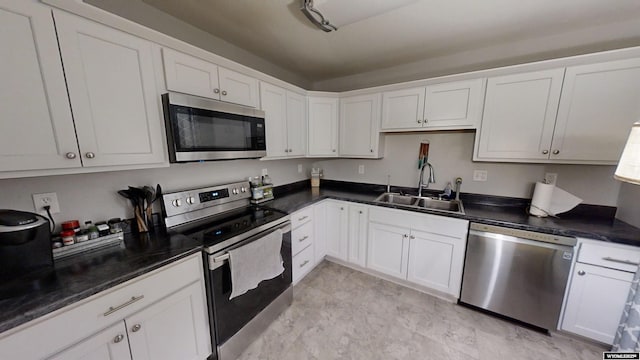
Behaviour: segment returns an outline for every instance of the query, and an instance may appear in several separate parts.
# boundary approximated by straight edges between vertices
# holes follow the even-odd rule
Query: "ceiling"
[[[314,83],[394,67],[426,60],[468,54],[473,49],[490,49],[502,44],[503,52],[499,55],[506,58],[548,53],[565,48],[605,48],[640,45],[640,0],[488,0],[482,1],[460,0],[418,0],[401,8],[342,27],[336,32],[327,33],[318,29],[300,12],[300,0],[143,0],[144,2],[305,78]],[[341,6],[350,7],[350,0],[332,0],[342,2]],[[621,23],[630,23],[637,26],[620,26]],[[471,65],[475,59],[462,59]],[[610,46],[602,46],[605,42],[616,43]],[[528,44],[524,50],[519,44]],[[573,34],[563,38],[558,35]],[[545,38],[550,40],[531,41]]]

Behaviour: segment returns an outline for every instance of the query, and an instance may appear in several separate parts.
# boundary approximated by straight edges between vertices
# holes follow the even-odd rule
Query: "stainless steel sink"
[[[392,193],[384,193],[378,197],[375,201],[379,202],[402,205],[412,205],[416,202],[416,198],[412,196],[403,195]]]
[[[453,213],[464,214],[464,210],[461,201],[457,200],[442,200],[425,197],[410,196],[393,193],[384,193],[374,200],[376,202],[399,205],[401,206],[413,208],[427,209]]]
[[[436,210],[440,210],[453,212],[464,213],[462,209],[462,205],[460,201],[452,200],[441,200],[429,198],[420,198],[414,205],[418,207]]]

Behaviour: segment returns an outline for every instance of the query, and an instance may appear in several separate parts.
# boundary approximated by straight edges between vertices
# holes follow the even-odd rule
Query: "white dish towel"
[[[232,285],[232,291],[229,300],[244,294],[248,291],[256,288],[261,281],[271,279],[283,273],[284,269],[282,256],[280,252],[282,244],[282,230],[277,230],[265,236],[246,245],[228,251]]]

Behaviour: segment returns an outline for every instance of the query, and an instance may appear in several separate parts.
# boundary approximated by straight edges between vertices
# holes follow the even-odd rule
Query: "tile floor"
[[[561,336],[547,336],[510,323],[336,264],[325,261],[321,264],[294,288],[294,303],[240,356],[241,360],[258,359],[437,359],[550,359],[593,360],[601,359],[604,348]]]

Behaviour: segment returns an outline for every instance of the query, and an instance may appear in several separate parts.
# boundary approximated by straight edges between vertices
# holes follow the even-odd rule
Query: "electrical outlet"
[[[302,173],[303,171],[303,169],[302,164],[298,164],[297,167],[298,173]]]
[[[39,194],[32,194],[34,205],[35,211],[46,216],[47,214],[46,209],[45,211],[44,206],[49,205],[51,214],[60,213],[60,209],[56,193],[43,193]]]
[[[261,170],[261,175],[263,176],[268,175],[268,170],[265,168]]]
[[[360,174],[364,174],[365,172],[365,168],[363,164],[360,164],[358,167],[358,173]]]
[[[555,185],[557,181],[557,178],[558,174],[556,173],[546,173],[544,179],[547,184]]]
[[[487,170],[474,170],[473,175],[473,181],[487,182],[488,174]]]

